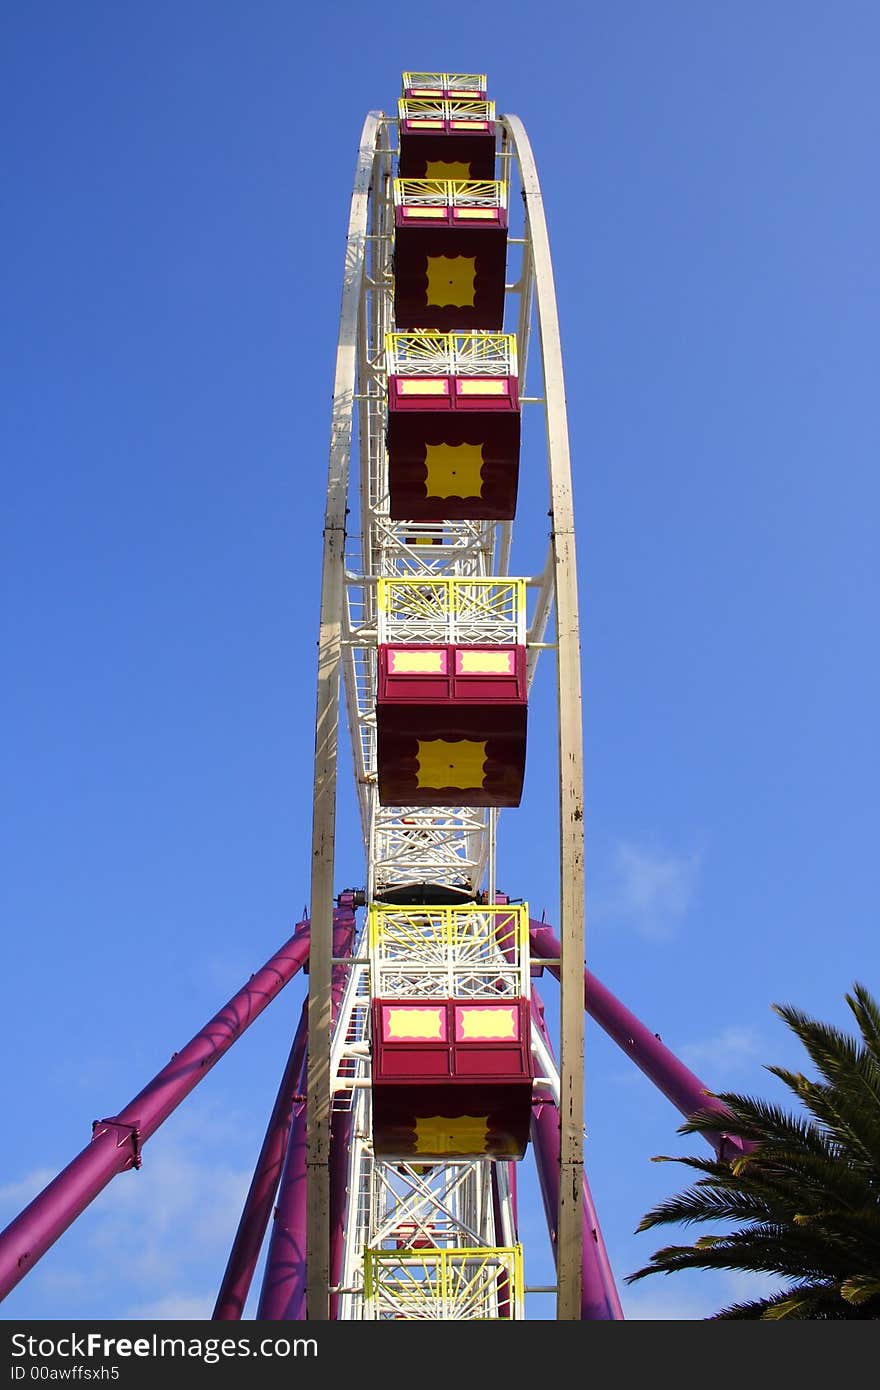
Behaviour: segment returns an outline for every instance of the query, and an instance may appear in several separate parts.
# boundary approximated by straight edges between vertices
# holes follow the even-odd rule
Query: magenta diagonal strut
[[[700,1079],[675,1057],[662,1041],[634,1016],[589,970],[584,969],[585,1010],[620,1047],[684,1116],[689,1117],[699,1111],[717,1111],[720,1118],[729,1118],[729,1112]],[[530,918],[530,947],[532,955],[539,960],[559,960],[560,944],[551,927]],[[704,1136],[712,1143],[719,1158],[727,1158],[750,1151],[755,1146],[720,1126],[717,1134]],[[559,979],[559,965],[549,964],[545,967]]]
[[[277,1093],[214,1309],[212,1320],[241,1320],[279,1182],[307,1049],[308,1035],[308,1001],[303,1004],[300,1020]]]
[[[622,1320],[624,1316],[587,1178],[583,1174],[583,1234],[581,1272],[581,1320]],[[557,1250],[557,1223],[560,1176],[560,1117],[555,1101],[539,1092],[534,1102],[530,1130],[535,1153],[536,1166],[554,1258]],[[533,988],[531,1007],[532,1027],[539,1031],[547,1049],[552,1056],[552,1044],[544,1022],[543,1005],[537,990]]]
[[[146,1141],[306,962],[309,948],[308,922],[301,922],[290,939],[205,1026],[118,1115],[94,1122],[92,1142],[0,1233],[0,1301],[16,1285],[116,1173],[141,1166],[141,1148]]]
[[[307,1271],[307,1101],[303,1095],[296,1100],[279,1185],[256,1316],[258,1321],[282,1320],[297,1321],[306,1319]],[[349,892],[340,895],[340,905],[333,913],[333,953],[337,958],[350,957],[355,920],[353,897]],[[331,983],[331,1011],[334,1021],[344,991],[347,969],[338,965],[333,968]],[[339,1128],[339,1116],[334,1116],[331,1144],[331,1167],[335,1171],[337,1165],[332,1159],[347,1158],[347,1145]],[[338,1184],[331,1184],[332,1231],[327,1232],[328,1241],[338,1238],[339,1194]],[[303,1074],[299,1091],[305,1091],[305,1078]]]
[[[305,1059],[300,1071],[278,1189],[267,1255],[267,1269],[264,1273],[256,1314],[257,1321],[271,1319],[304,1320],[306,1292],[306,1232],[307,1214],[306,1171],[307,1149]]]

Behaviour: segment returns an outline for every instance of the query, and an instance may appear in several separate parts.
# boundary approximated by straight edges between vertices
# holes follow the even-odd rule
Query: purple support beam
[[[307,1271],[307,1114],[305,1099],[296,1102],[279,1189],[260,1297],[256,1315],[257,1320],[306,1321]],[[345,893],[339,897],[340,906],[333,913],[333,955],[340,959],[351,955],[355,921],[353,894]],[[331,1017],[335,1020],[346,982],[347,967],[338,965],[332,970]],[[331,1182],[331,1228],[327,1238],[335,1243],[342,1225],[337,1202],[345,1199],[335,1194]],[[337,1124],[331,1129],[331,1170],[336,1170],[335,1151],[341,1141]],[[304,1074],[298,1089],[304,1093],[306,1079]]]
[[[584,969],[585,1010],[622,1049],[686,1118],[701,1110],[715,1110],[722,1119],[729,1118],[729,1112],[698,1077],[682,1064],[666,1046],[607,990],[589,970]],[[559,960],[560,943],[549,926],[530,918],[530,945],[532,956],[539,959]],[[727,1159],[750,1151],[755,1146],[720,1127],[717,1133],[705,1136],[713,1146],[719,1159]],[[560,966],[550,964],[546,968],[558,979]]]
[[[290,1130],[295,1100],[303,1098],[297,1092],[303,1069],[308,1041],[308,1006],[305,1002],[275,1101],[213,1313],[212,1320],[241,1320],[277,1190]]]
[[[338,1286],[341,1282],[345,1247],[345,1230],[347,1211],[349,1160],[353,1128],[353,1114],[351,1109],[335,1110],[331,1115],[330,1250],[330,1274],[331,1286]],[[338,1319],[339,1294],[330,1297],[330,1320]]]
[[[305,1321],[307,1317],[307,1175],[306,1078],[304,1069],[300,1082],[282,1178],[261,1295],[256,1315],[257,1320]],[[332,1283],[338,1283],[342,1259],[348,1150],[351,1132],[351,1114],[338,1112],[331,1117],[331,1198],[330,1267]],[[336,1317],[338,1295],[330,1299],[331,1319]]]
[[[304,1067],[299,1080],[272,1229],[267,1267],[264,1277],[256,1315],[258,1321],[286,1318],[293,1321],[302,1321],[306,1319],[307,1136]]]
[[[307,961],[309,945],[308,923],[300,923],[292,938],[248,982],[118,1115],[94,1122],[92,1142],[0,1233],[0,1299],[4,1298],[117,1173],[140,1166],[142,1146],[169,1115]]]
[[[583,1235],[581,1275],[581,1320],[623,1320],[624,1316],[587,1179],[583,1176]],[[539,1092],[537,1102],[532,1106],[531,1137],[535,1152],[536,1165],[554,1258],[556,1254],[560,1172],[560,1127],[558,1106],[549,1096],[544,1100]],[[552,1056],[552,1045],[544,1023],[543,1006],[537,991],[533,989],[531,1010],[533,1027],[538,1030]]]

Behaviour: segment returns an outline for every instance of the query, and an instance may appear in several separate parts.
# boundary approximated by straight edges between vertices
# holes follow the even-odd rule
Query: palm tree
[[[661,1156],[657,1161],[679,1162],[702,1174],[692,1187],[649,1211],[637,1227],[640,1232],[660,1225],[721,1222],[736,1223],[727,1234],[703,1236],[692,1245],[669,1246],[657,1251],[647,1266],[626,1277],[629,1284],[652,1274],[688,1269],[726,1269],[775,1275],[786,1282],[781,1292],[721,1309],[712,1319],[808,1319],[843,1320],[880,1318],[880,1006],[858,982],[845,998],[859,1026],[860,1040],[813,1019],[792,1006],[772,1006],[801,1041],[820,1075],[816,1081],[781,1067],[768,1067],[801,1103],[803,1114],[790,1116],[777,1106],[739,1094],[721,1093],[718,1097],[732,1113],[729,1130],[748,1142],[748,1152],[731,1160]],[[677,1132],[709,1135],[718,1130],[718,1113],[706,1110],[691,1117]]]

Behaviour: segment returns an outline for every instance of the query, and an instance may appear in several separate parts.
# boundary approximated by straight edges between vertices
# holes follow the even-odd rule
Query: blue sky
[[[3,367],[3,914],[5,950],[0,1225],[87,1143],[92,1119],[118,1111],[285,940],[308,899],[316,636],[329,417],[345,231],[358,136],[367,110],[395,108],[402,68],[485,71],[499,110],[521,116],[537,157],[550,229],[568,388],[582,620],[587,814],[587,965],[711,1087],[781,1096],[764,1065],[804,1061],[770,1004],[787,1001],[848,1028],[844,993],[858,979],[879,995],[877,810],[878,417],[876,363],[880,307],[876,157],[880,12],[869,0],[546,4],[436,12],[392,2],[380,22],[349,2],[310,12],[280,0],[43,4],[0,14],[6,153],[0,339]],[[143,1170],[117,1178],[2,1305],[4,1319],[208,1317],[304,993],[295,982],[146,1146]],[[751,1290],[734,1277],[684,1276],[624,1285],[665,1236],[633,1234],[643,1212],[688,1179],[651,1155],[691,1152],[675,1111],[592,1024],[586,1028],[587,1172],[628,1319],[699,1319]],[[552,769],[555,729],[552,657],[543,657],[534,689],[524,803],[501,817],[498,885],[558,922]],[[352,793],[344,784],[337,851],[339,891],[365,879]],[[527,1282],[548,1282],[547,1236],[524,1163]],[[526,451],[519,543],[541,554],[547,529]]]

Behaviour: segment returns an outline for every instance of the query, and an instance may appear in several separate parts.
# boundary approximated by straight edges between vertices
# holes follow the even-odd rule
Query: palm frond
[[[880,1065],[880,1007],[864,986],[857,982],[853,986],[852,994],[846,994],[845,998],[859,1026],[866,1050],[877,1064]]]
[[[734,1270],[777,1276],[786,1288],[765,1298],[731,1305],[715,1315],[715,1319],[838,1320],[880,1317],[880,1007],[861,984],[846,999],[860,1027],[860,1041],[790,1005],[773,1005],[776,1012],[800,1039],[818,1073],[816,1080],[786,1067],[767,1067],[797,1100],[800,1110],[794,1114],[756,1097],[729,1092],[707,1093],[707,1104],[679,1126],[679,1134],[700,1134],[716,1147],[719,1130],[746,1140],[746,1151],[730,1159],[658,1156],[656,1162],[678,1162],[698,1175],[691,1187],[658,1204],[640,1220],[638,1232],[662,1225],[726,1224],[734,1229],[703,1234],[690,1245],[668,1245],[655,1252],[648,1264],[626,1277],[629,1284],[653,1274],[689,1269]]]
[[[880,1279],[875,1276],[857,1276],[842,1282],[840,1290],[843,1298],[854,1305],[863,1305],[875,1299],[880,1305]]]

